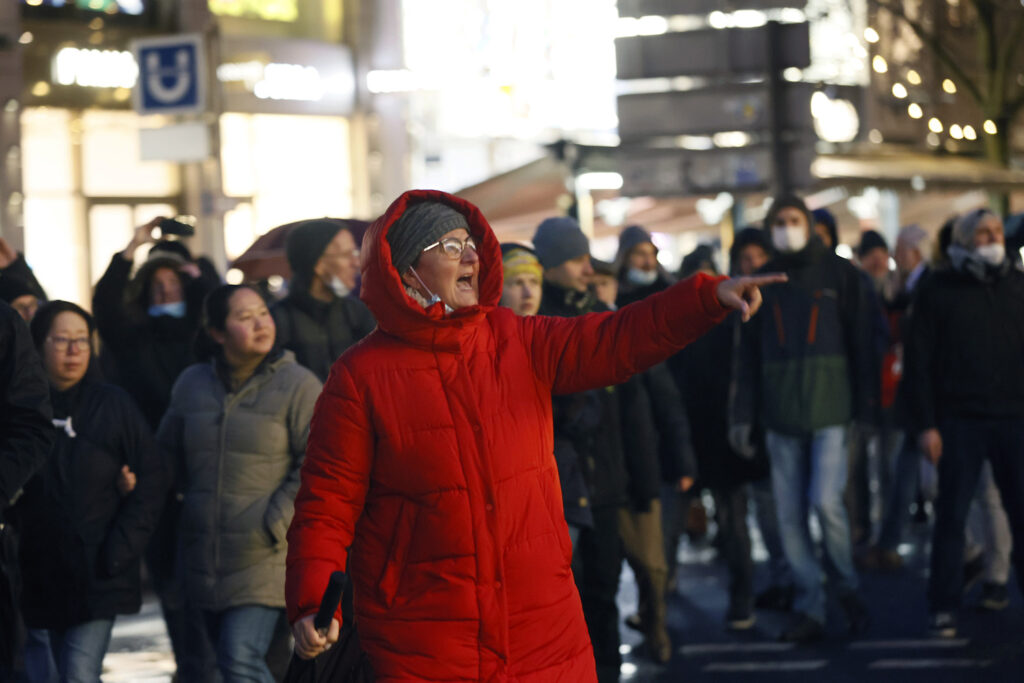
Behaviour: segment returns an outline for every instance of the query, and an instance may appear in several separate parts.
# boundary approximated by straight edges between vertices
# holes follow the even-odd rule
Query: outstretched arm
[[[733,310],[739,310],[747,321],[761,305],[760,286],[786,280],[784,275],[769,275],[731,279],[698,274],[669,288],[613,313],[590,314],[576,318],[526,317],[520,319],[525,338],[531,350],[535,372],[542,381],[550,384],[557,395],[621,383],[631,376],[661,361],[701,336]]]

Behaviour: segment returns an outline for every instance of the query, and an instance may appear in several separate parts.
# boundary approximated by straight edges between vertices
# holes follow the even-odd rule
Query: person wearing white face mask
[[[822,547],[852,635],[864,631],[869,617],[858,592],[858,579],[852,563],[850,526],[843,500],[848,471],[847,438],[849,423],[872,419],[872,385],[877,382],[869,344],[870,322],[866,282],[852,264],[831,252],[812,231],[813,219],[800,197],[785,196],[775,199],[764,224],[778,253],[762,270],[786,272],[790,281],[765,292],[765,315],[743,328],[736,360],[736,386],[730,405],[729,443],[737,453],[754,456],[753,425],[764,425],[781,542],[795,582],[794,622],[779,635],[782,641],[807,642],[824,636],[826,594],[821,579],[824,571],[809,530],[809,511],[817,517],[822,530]]]
[[[620,307],[642,299],[649,295],[667,288],[676,281],[658,263],[658,249],[649,233],[637,224],[626,228],[620,235],[618,252],[615,263],[618,271],[619,292],[616,304]]]
[[[364,304],[351,294],[355,288],[359,264],[359,251],[351,229],[342,221],[334,219],[316,219],[302,222],[288,234],[286,252],[292,275],[288,296],[271,309],[277,326],[279,346],[294,352],[299,363],[313,371],[321,381],[325,381],[333,362],[347,349],[372,331],[377,323]]]
[[[939,484],[928,593],[930,611],[929,632],[938,637],[954,637],[957,631],[956,612],[960,604],[966,519],[985,459],[989,460],[1016,545],[1024,541],[1024,374],[1024,274],[1012,268],[1006,257],[1003,222],[988,209],[976,209],[960,217],[953,225],[948,253],[952,267],[935,273],[920,285],[912,304],[904,380],[907,390],[911,426],[921,451],[939,466]],[[1018,576],[1024,576],[1022,556],[1014,552]]]

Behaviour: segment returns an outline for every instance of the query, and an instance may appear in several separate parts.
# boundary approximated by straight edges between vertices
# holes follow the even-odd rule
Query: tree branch
[[[918,21],[910,18],[902,7],[895,2],[884,0],[868,0],[869,4],[889,12],[906,23],[936,56],[976,101],[981,108],[985,110],[986,98],[975,82],[960,65],[956,58],[946,49],[936,35],[930,32]]]

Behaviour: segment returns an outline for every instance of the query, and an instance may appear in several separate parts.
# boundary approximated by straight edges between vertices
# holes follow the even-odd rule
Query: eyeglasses
[[[57,351],[65,351],[69,349],[69,347],[74,346],[77,348],[89,347],[90,341],[88,337],[70,338],[62,336],[52,336],[47,338]]]
[[[444,254],[451,259],[461,259],[466,246],[470,247],[475,253],[477,250],[477,246],[473,238],[469,237],[464,241],[454,237],[449,237],[429,245],[422,250],[423,253],[440,245]]]

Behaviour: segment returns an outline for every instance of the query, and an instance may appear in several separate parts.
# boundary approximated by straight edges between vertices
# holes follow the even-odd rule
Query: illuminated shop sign
[[[274,21],[295,22],[298,18],[298,0],[209,0],[208,6],[211,12],[218,15]]]
[[[263,113],[308,113],[343,115],[352,112],[355,94],[354,71],[350,50],[342,46],[298,39],[282,39],[272,40],[248,37],[232,37],[226,39],[222,50],[223,60],[216,70],[216,77],[222,88],[224,111]]]
[[[87,49],[66,47],[59,50],[53,60],[52,79],[55,83],[63,85],[76,85],[86,87],[118,87],[129,88],[133,87],[138,76],[138,67],[131,53],[126,51]]]
[[[218,80],[223,83],[242,83],[247,91],[260,99],[318,102],[333,96],[344,96],[351,87],[351,78],[340,75],[324,76],[315,66],[272,62],[265,65],[257,60],[239,63],[225,63],[218,67],[217,74]]]
[[[146,3],[142,0],[23,0],[23,4],[33,7],[74,8],[80,10],[94,11],[109,14],[118,14],[141,15],[145,10]]]

